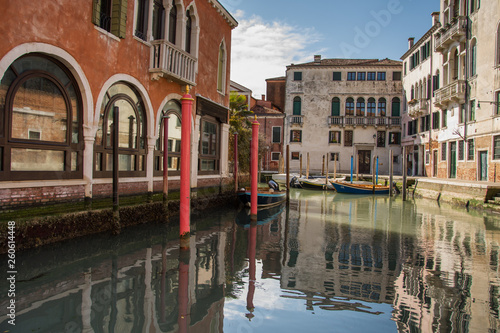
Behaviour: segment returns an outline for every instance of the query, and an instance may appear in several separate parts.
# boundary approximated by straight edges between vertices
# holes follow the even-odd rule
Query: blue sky
[[[232,39],[231,79],[251,89],[255,97],[265,93],[265,79],[285,75],[286,65],[312,61],[315,54],[320,54],[324,58],[386,58],[399,60],[407,49],[409,37],[415,37],[417,41],[431,26],[431,13],[439,10],[439,0],[314,0],[219,0],[238,22],[239,26],[233,30]]]

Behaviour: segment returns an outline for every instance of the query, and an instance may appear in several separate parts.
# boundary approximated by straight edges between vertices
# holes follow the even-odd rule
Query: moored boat
[[[259,189],[257,193],[257,204],[258,208],[270,207],[281,203],[286,200],[286,191],[277,191],[270,189]],[[244,205],[250,206],[251,200],[251,189],[242,189],[237,192],[237,194],[240,200]]]
[[[389,194],[389,186],[380,185],[366,184],[360,184],[344,182],[338,182],[330,181],[332,185],[338,193],[355,194]]]
[[[299,178],[298,180],[299,184],[300,182],[301,188],[308,189],[316,189],[318,190],[333,189],[332,185],[330,184],[325,184],[325,178],[319,178],[311,179]]]

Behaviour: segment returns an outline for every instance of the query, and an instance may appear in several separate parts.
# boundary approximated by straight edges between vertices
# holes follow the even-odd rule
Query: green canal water
[[[177,220],[169,224],[147,224],[124,230],[120,236],[101,235],[84,238],[16,254],[15,297],[8,296],[10,285],[5,276],[0,282],[0,332],[86,332],[424,332],[500,332],[500,271],[499,267],[500,237],[500,217],[437,204],[433,201],[413,200],[402,202],[401,197],[371,196],[351,196],[327,192],[292,190],[289,208],[283,206],[260,212],[257,223],[251,223],[246,211],[232,207],[193,212],[191,245],[186,251],[179,248]],[[9,324],[9,303],[15,299],[15,326]],[[7,256],[1,256],[3,274],[7,275]]]

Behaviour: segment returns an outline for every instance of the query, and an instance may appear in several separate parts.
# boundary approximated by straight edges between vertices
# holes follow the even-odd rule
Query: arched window
[[[427,90],[426,95],[427,93],[427,99],[428,101],[431,97],[432,85],[431,79],[431,76],[429,75],[427,79]]]
[[[340,116],[340,100],[338,97],[334,97],[332,100],[332,105],[331,116]]]
[[[75,179],[82,178],[82,155],[83,151],[82,138],[82,103],[79,88],[70,72],[65,66],[56,60],[40,54],[31,54],[19,58],[11,64],[4,74],[0,82],[0,180],[12,180]]]
[[[145,147],[146,135],[146,121],[144,113],[144,105],[138,92],[131,86],[124,82],[119,82],[110,87],[106,93],[106,97],[101,106],[101,111],[98,130],[97,129],[94,151],[95,151],[94,162],[94,173],[95,177],[111,177],[113,168],[113,135],[114,131],[118,131],[119,138],[118,142],[119,164],[120,176],[130,177],[137,176],[145,176],[145,161],[146,151]],[[119,119],[117,124],[113,124],[114,112],[118,112]]]
[[[354,99],[352,98],[347,98],[346,102],[345,111],[345,115],[348,116],[353,116],[354,114]]]
[[[177,13],[177,8],[175,2],[175,0],[172,0],[172,6],[169,15],[169,29],[168,34],[169,32],[169,37],[168,39],[170,43],[175,44],[176,42]]]
[[[471,71],[470,75],[473,76],[477,74],[476,70],[477,54],[477,40],[475,39],[473,39],[471,43],[471,62],[470,71]]]
[[[153,7],[153,23],[152,27],[153,39],[157,40],[161,40],[164,39],[165,23],[165,9],[163,5],[163,1],[159,0],[154,0]],[[175,34],[174,37],[174,42],[172,43],[175,43]]]
[[[392,99],[391,112],[392,117],[399,117],[400,115],[400,99],[397,97],[396,97]]]
[[[297,97],[294,98],[293,103],[293,115],[301,115],[301,98],[297,96]]]
[[[219,92],[224,93],[225,80],[226,72],[226,55],[224,42],[223,41],[220,45],[219,50],[218,69],[217,84],[217,88]]]
[[[411,100],[415,99],[415,89],[413,85],[411,87],[411,98],[410,98]]]
[[[367,116],[370,117],[375,117],[376,111],[376,102],[374,98],[370,98],[368,99],[367,110]]]
[[[186,29],[185,34],[186,32],[185,39],[185,48],[186,52],[190,53],[191,52],[192,28],[192,20],[189,8],[186,13]]]
[[[164,132],[164,123],[163,116],[167,115],[169,117],[168,122],[168,171],[169,175],[178,175],[180,171],[180,166],[181,128],[181,106],[179,102],[175,100],[170,100],[164,107],[162,111],[162,116],[158,125],[158,139],[155,148],[154,171],[155,175],[161,175],[163,171]]]
[[[386,99],[384,98],[380,98],[378,101],[378,116],[382,117],[386,116]]]
[[[364,98],[359,98],[357,99],[356,108],[356,116],[360,116],[361,117],[365,116],[365,102]]]

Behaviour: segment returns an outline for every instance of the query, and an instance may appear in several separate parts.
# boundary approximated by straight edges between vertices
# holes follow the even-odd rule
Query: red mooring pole
[[[251,157],[251,215],[256,218],[257,214],[257,203],[258,179],[257,175],[258,171],[258,134],[259,124],[257,120],[256,115],[252,124],[252,134]]]
[[[192,97],[189,93],[189,85],[185,94],[181,99],[182,108],[181,131],[181,162],[180,185],[180,237],[183,238],[190,236],[190,210],[191,162],[191,129],[192,107],[194,99]]]

